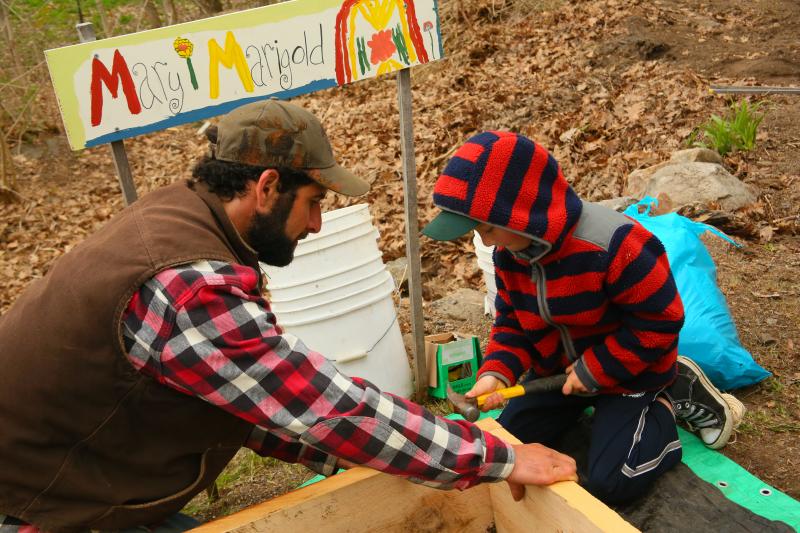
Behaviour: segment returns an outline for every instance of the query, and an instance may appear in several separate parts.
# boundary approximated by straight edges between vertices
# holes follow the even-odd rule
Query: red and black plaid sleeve
[[[380,391],[367,381],[342,375],[326,358],[308,349],[300,340],[280,329],[267,301],[257,293],[257,273],[250,268],[218,262],[199,262],[192,265],[166,270],[145,284],[130,303],[124,319],[124,331],[131,361],[137,368],[167,386],[197,396],[259,427],[247,443],[259,453],[317,466],[317,471],[333,468],[327,454],[439,488],[467,488],[479,482],[505,479],[513,469],[513,450],[509,445],[468,423],[439,418],[415,403]]]

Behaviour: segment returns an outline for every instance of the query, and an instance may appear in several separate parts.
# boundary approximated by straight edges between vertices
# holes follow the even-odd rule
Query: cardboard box
[[[425,336],[425,349],[429,382],[429,393],[432,397],[441,398],[446,398],[447,384],[451,386],[455,392],[462,394],[470,390],[475,383],[477,371],[481,362],[481,356],[479,342],[477,336],[452,332]]]

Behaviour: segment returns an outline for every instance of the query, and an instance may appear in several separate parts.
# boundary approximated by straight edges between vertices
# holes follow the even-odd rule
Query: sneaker
[[[745,406],[732,395],[720,393],[694,361],[682,356],[677,356],[678,374],[676,381],[668,388],[668,394],[673,405],[676,418],[684,422],[690,430],[699,436],[706,446],[712,449],[720,449],[726,445],[733,431],[739,424],[744,416]]]

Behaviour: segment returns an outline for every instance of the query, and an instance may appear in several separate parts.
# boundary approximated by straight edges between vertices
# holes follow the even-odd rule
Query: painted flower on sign
[[[193,50],[193,43],[185,38],[177,37],[172,45],[179,56],[185,59],[191,57]]]
[[[423,31],[429,35],[430,46],[432,57],[435,55],[433,38],[432,31],[434,27],[432,21],[425,21],[423,25]]]
[[[193,43],[188,39],[178,36],[173,43],[174,50],[180,57],[186,60],[190,76],[191,83],[194,90],[198,90],[198,84],[191,60],[191,56],[193,51]]]
[[[367,43],[371,49],[370,62],[373,64],[378,64],[391,58],[395,52],[396,48],[392,38],[391,30],[385,30],[375,33]]]

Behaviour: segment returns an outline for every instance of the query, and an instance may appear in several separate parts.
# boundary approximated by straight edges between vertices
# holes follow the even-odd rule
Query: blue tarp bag
[[[679,337],[678,353],[696,361],[715,385],[722,390],[729,390],[754,384],[771,375],[754,361],[752,357],[740,344],[737,332],[724,297],[716,283],[716,269],[712,259],[699,237],[707,231],[737,246],[736,242],[720,231],[708,225],[696,222],[674,213],[650,217],[651,205],[658,205],[658,200],[647,196],[637,203],[628,207],[623,213],[638,222],[657,237],[664,245],[674,278],[685,309],[685,322]]]

